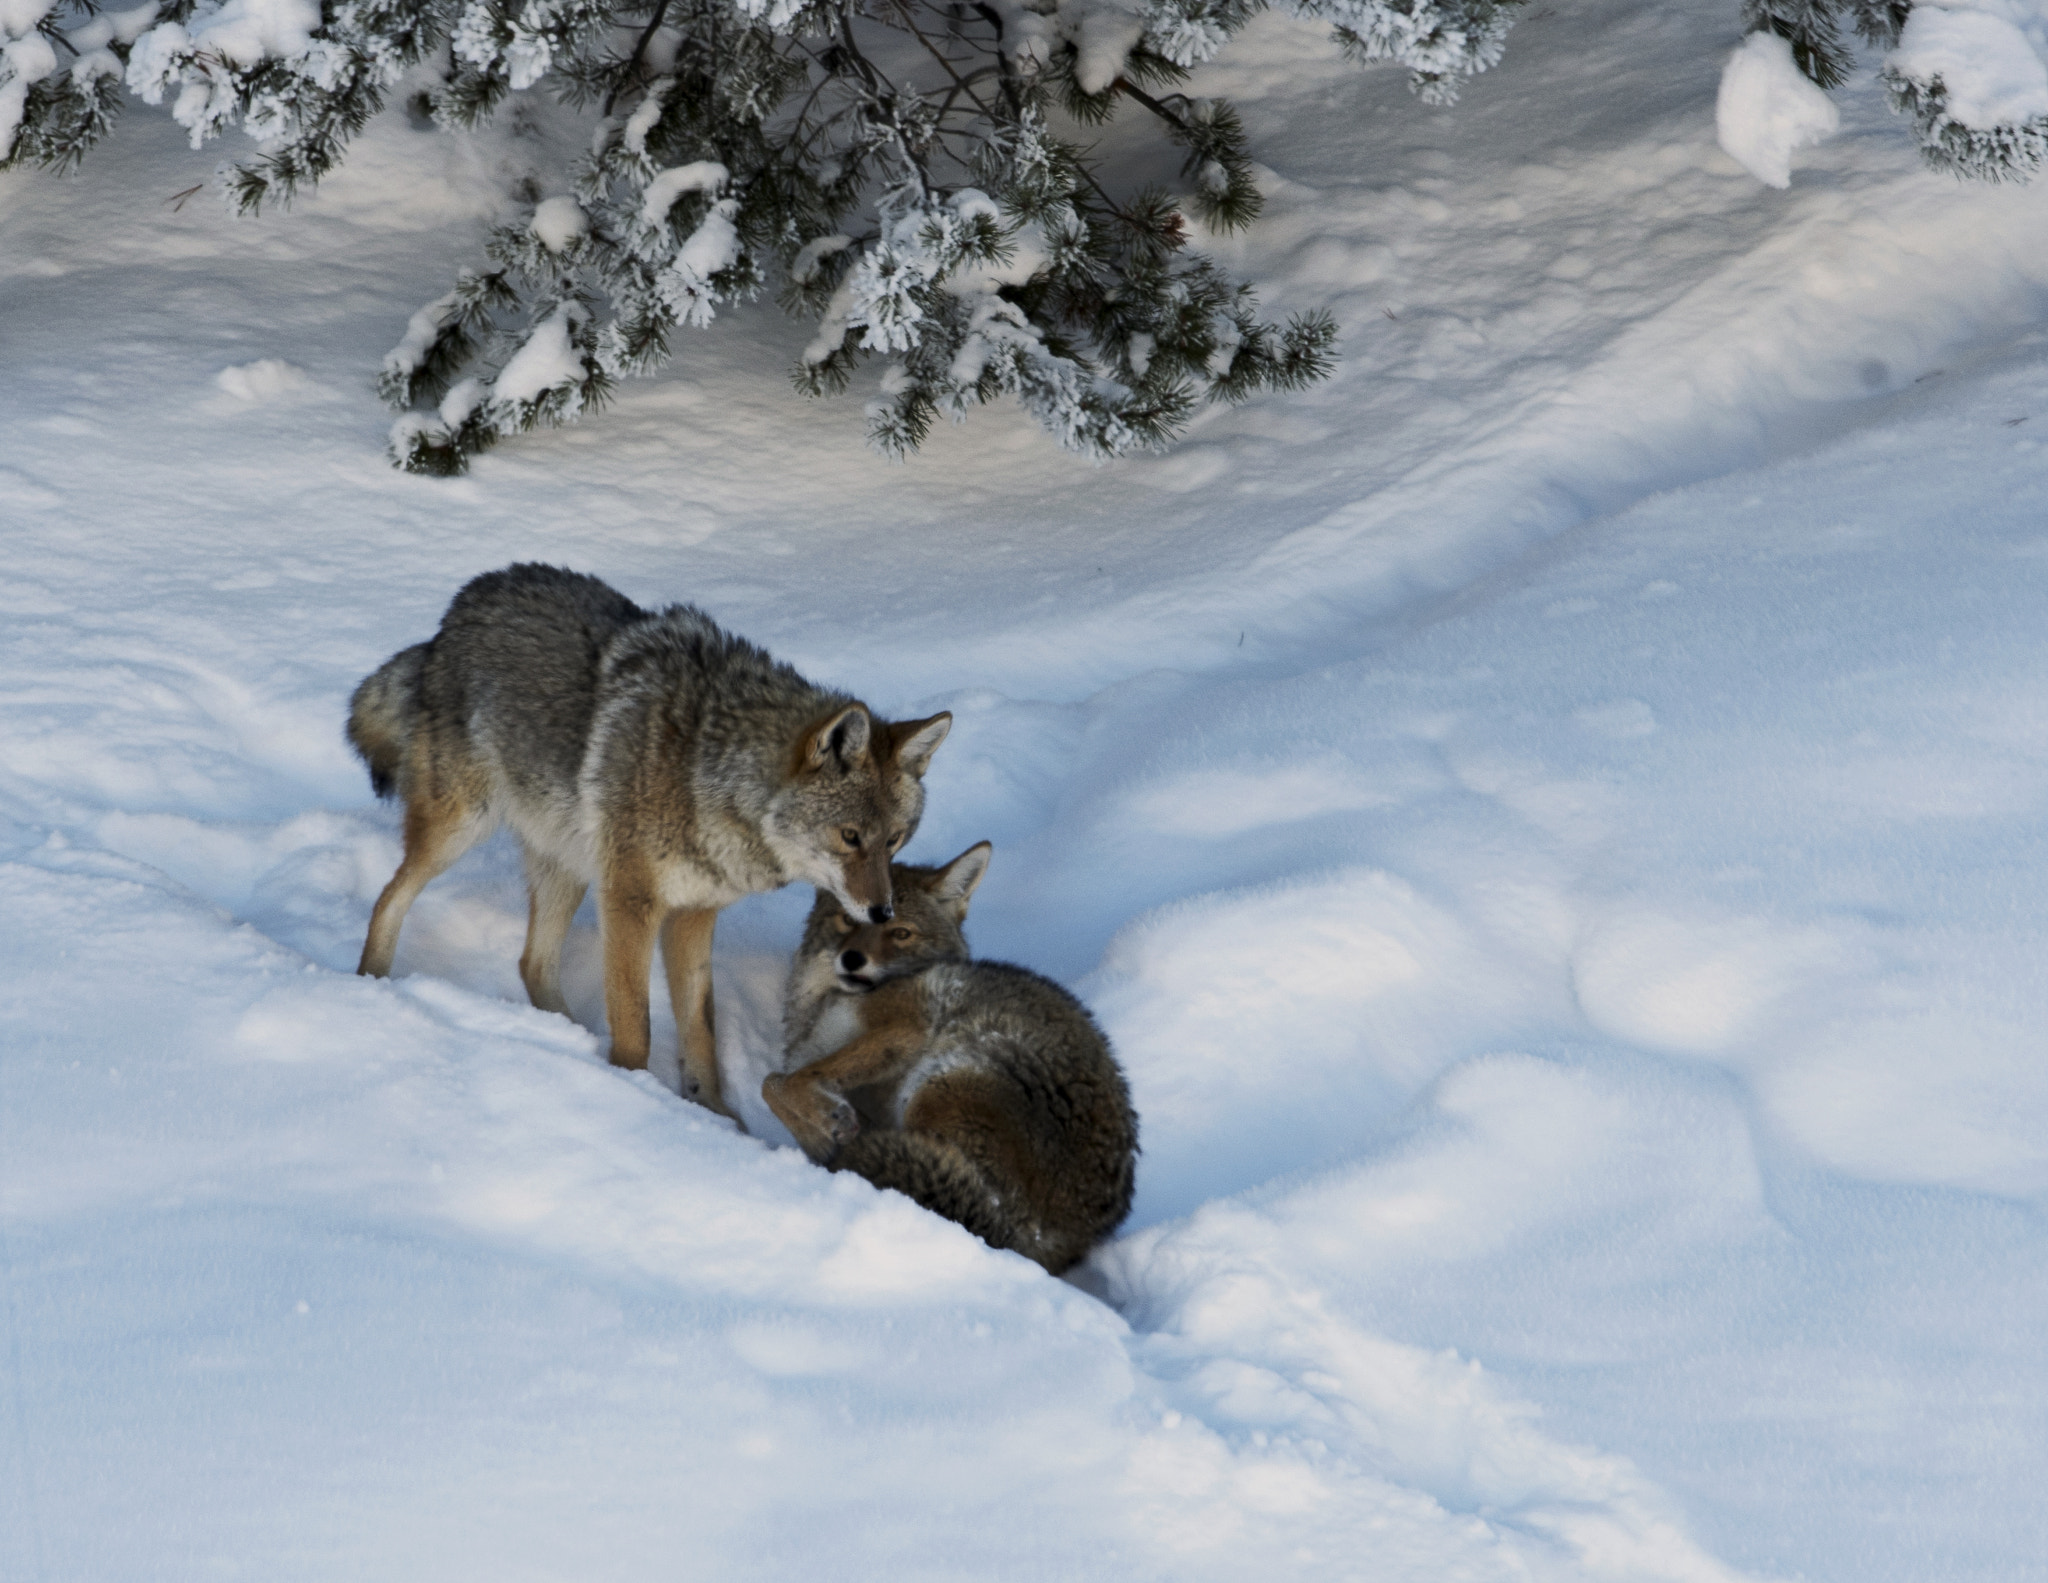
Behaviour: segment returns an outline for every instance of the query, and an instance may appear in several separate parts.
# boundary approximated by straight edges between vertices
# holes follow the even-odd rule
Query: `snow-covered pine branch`
[[[1156,0],[1148,12],[1028,10],[1010,0],[968,5],[720,0],[605,8],[580,0],[507,6],[472,0],[453,23],[453,68],[435,106],[443,121],[468,122],[523,86],[545,82],[602,113],[571,193],[550,196],[490,239],[491,271],[468,277],[517,294],[522,308],[490,338],[452,296],[423,309],[387,362],[383,391],[410,411],[393,431],[393,455],[407,468],[445,472],[510,429],[574,417],[619,378],[661,367],[682,328],[702,326],[779,275],[785,305],[820,322],[795,374],[810,393],[843,389],[869,359],[885,360],[867,414],[872,443],[896,455],[919,445],[936,417],[1012,396],[1067,447],[1101,457],[1168,442],[1200,403],[1302,384],[1327,373],[1335,326],[1322,314],[1265,324],[1249,291],[1192,250],[1188,215],[1214,227],[1248,224],[1259,204],[1242,127],[1229,107],[1173,92],[1185,68],[1148,48],[1146,28],[1200,21],[1221,39],[1253,11]],[[1098,122],[1129,103],[1138,106],[1184,154],[1184,193],[1125,192],[1047,124],[1060,108]],[[552,372],[545,392],[506,390],[514,372],[529,386],[537,366]]]
[[[73,11],[52,0],[0,0],[0,169],[31,162],[63,171],[73,168],[108,130],[119,107],[127,46],[158,16],[158,0],[129,11],[91,15],[83,6]]]
[[[1911,117],[1923,156],[1933,167],[1963,177],[1996,181],[2026,179],[2048,161],[2048,3],[2035,0],[1743,0],[1747,27],[1785,39],[1799,73],[1823,90],[1845,83],[1856,63],[1848,32],[1868,46],[1887,51],[1879,72],[1895,108]],[[1813,120],[1797,109],[1798,85],[1758,103],[1757,125],[1728,134],[1724,80],[1723,143],[1745,163],[1778,186],[1790,137],[1811,140]],[[1739,51],[1728,71],[1762,75]],[[1746,142],[1763,147],[1761,162],[1739,152]],[[1803,118],[1808,131],[1793,129]]]
[[[1936,166],[1961,176],[1995,180],[2021,178],[2036,172],[2048,158],[2048,6],[2008,3],[1995,6],[1918,6],[1905,21],[1882,73],[1896,107],[1912,116],[1926,158]]]
[[[872,442],[898,455],[920,443],[937,417],[1012,397],[1069,448],[1100,457],[1168,443],[1200,405],[1308,383],[1328,373],[1335,327],[1325,314],[1263,321],[1252,291],[1195,249],[1196,234],[1251,225],[1262,205],[1245,128],[1230,105],[1185,93],[1187,78],[1272,0],[162,0],[103,14],[93,0],[0,0],[0,164],[75,165],[112,123],[125,89],[169,109],[196,145],[237,126],[261,145],[224,182],[231,202],[250,210],[323,177],[410,66],[434,64],[433,116],[446,127],[477,124],[514,92],[544,91],[593,115],[593,137],[569,192],[548,195],[488,238],[488,260],[415,315],[378,376],[379,391],[406,413],[392,433],[393,458],[410,469],[450,473],[503,434],[580,417],[627,377],[656,371],[676,352],[677,336],[777,282],[783,306],[818,322],[793,374],[805,392],[836,392],[879,359],[867,412]],[[2048,0],[1741,0],[1747,25],[1786,42],[1739,56],[1741,81],[1723,83],[1723,141],[1769,180],[1789,180],[1789,149],[1833,127],[1832,107],[1802,96],[1843,82],[1855,61],[1850,36],[1889,52],[1883,77],[1934,163],[1967,176],[2025,176],[2048,154]],[[1403,66],[1424,101],[1450,103],[1463,79],[1496,63],[1521,0],[1283,0],[1295,13],[1323,20],[1353,56]],[[1143,188],[1088,151],[1085,128],[1134,114],[1179,154],[1177,181]]]

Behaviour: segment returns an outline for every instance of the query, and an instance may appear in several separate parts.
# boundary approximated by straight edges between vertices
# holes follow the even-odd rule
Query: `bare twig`
[[[670,0],[659,0],[628,59],[627,67],[604,101],[601,114],[610,117],[619,96],[633,80],[636,74],[643,65],[645,52],[665,18]]]

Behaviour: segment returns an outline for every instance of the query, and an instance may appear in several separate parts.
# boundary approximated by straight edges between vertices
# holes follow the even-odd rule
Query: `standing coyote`
[[[810,1064],[766,1079],[762,1096],[814,1160],[898,1190],[1000,1248],[1014,1249],[1059,1275],[1110,1234],[1130,1210],[1138,1129],[1123,1074],[1087,1010],[1059,985],[1015,965],[970,960],[961,926],[992,849],[982,842],[941,868],[894,866],[895,918],[864,922],[821,890],[796,957],[784,1007],[789,1054]]]
[[[923,806],[922,774],[950,727],[949,713],[895,725],[875,719],[863,703],[812,684],[686,604],[647,613],[597,579],[544,565],[521,564],[477,577],[456,594],[434,639],[401,651],[357,687],[347,731],[378,792],[404,801],[404,859],[374,907],[358,972],[387,976],[405,913],[424,886],[502,822],[511,824],[523,846],[531,911],[520,973],[535,1006],[566,1013],[559,983],[560,947],[588,885],[597,884],[612,1062],[644,1069],[649,1055],[649,970],[658,933],[678,1029],[684,1094],[723,1111],[712,1018],[710,960],[716,911],[742,896],[805,879],[871,922],[892,917],[889,857],[915,831]]]

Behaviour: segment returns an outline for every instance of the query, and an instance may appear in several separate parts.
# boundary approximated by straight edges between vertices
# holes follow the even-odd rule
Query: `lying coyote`
[[[915,832],[923,807],[922,775],[949,728],[951,715],[889,725],[849,696],[817,687],[686,604],[647,613],[594,577],[527,563],[477,577],[455,596],[434,639],[398,653],[355,689],[347,729],[378,793],[404,800],[404,859],[374,907],[358,971],[387,976],[405,914],[423,887],[502,822],[512,825],[524,850],[531,913],[520,973],[535,1006],[566,1013],[559,983],[560,947],[588,885],[596,883],[613,1063],[643,1069],[649,1060],[649,971],[658,934],[678,1028],[684,1093],[723,1112],[712,1017],[710,959],[716,912],[739,897],[804,879],[860,918],[881,924],[893,916],[889,856]]]
[[[866,922],[821,891],[797,955],[784,1007],[789,1054],[810,1064],[766,1079],[762,1096],[814,1160],[898,1190],[997,1246],[1019,1251],[1058,1275],[1084,1256],[1125,1218],[1132,1196],[1138,1131],[1124,1076],[1088,1012],[1065,989],[1016,965],[971,961],[961,926],[992,849],[982,842],[940,869],[894,866],[895,918]]]

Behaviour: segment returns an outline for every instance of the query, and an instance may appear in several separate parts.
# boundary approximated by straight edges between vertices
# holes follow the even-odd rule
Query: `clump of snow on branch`
[[[1005,0],[1001,6],[1011,58],[1025,71],[1053,62],[1063,50],[1072,50],[1072,76],[1084,95],[1108,92],[1137,52],[1150,53],[1183,70],[1213,58],[1250,17],[1265,6],[1255,0],[1068,0],[1031,4]],[[1290,0],[1296,14],[1330,22],[1339,41],[1360,60],[1390,62],[1408,68],[1413,87],[1429,102],[1448,103],[1455,99],[1458,79],[1487,69],[1499,61],[1518,0]]]
[[[254,82],[255,69],[270,61],[288,62],[288,75],[328,89],[334,85],[337,48],[331,41],[315,45],[314,34],[322,25],[321,9],[316,0],[228,0],[223,4],[195,11],[186,24],[167,22],[146,30],[134,44],[127,72],[128,83],[149,105],[172,96],[172,117],[189,130],[194,148],[240,118],[250,136],[260,140],[282,135],[293,119],[290,81]]]
[[[0,160],[4,160],[13,150],[26,110],[29,91],[33,86],[57,71],[59,62],[54,46],[37,28],[52,7],[53,0],[0,0]]]
[[[1412,88],[1429,104],[1454,103],[1460,79],[1486,70],[1501,59],[1517,0],[1296,0],[1295,9],[1303,15],[1328,19],[1347,48],[1361,60],[1393,62],[1410,70]]]
[[[1967,5],[1916,4],[1886,65],[1894,72],[1922,83],[1942,79],[1952,119],[1980,131],[2048,116],[2048,68],[2037,51],[2046,18],[2035,8],[2001,4]],[[2033,38],[2018,23],[2021,19],[2032,23]]]
[[[549,251],[558,255],[564,253],[589,234],[590,227],[588,217],[573,197],[559,196],[544,201],[537,206],[530,222],[531,231]]]
[[[1951,4],[1916,4],[1884,68],[1884,79],[1899,107],[1913,116],[1930,161],[1962,175],[1998,178],[2032,173],[2048,158],[2048,8],[2034,0],[1967,0]]]
[[[647,136],[659,120],[669,95],[676,85],[673,77],[663,77],[650,85],[639,103],[626,121],[621,133],[621,144],[630,154],[644,157]]]
[[[587,371],[582,355],[572,343],[571,333],[588,315],[577,303],[565,303],[539,324],[500,372],[494,383],[494,398],[515,407],[532,403],[550,392],[574,388],[582,381]]]
[[[740,208],[736,200],[726,199],[714,204],[702,222],[692,232],[657,278],[657,289],[678,320],[700,329],[712,321],[720,295],[714,279],[732,268],[739,258],[742,245],[735,222]]]
[[[1822,141],[1839,130],[1839,113],[1832,98],[1799,70],[1788,41],[1771,32],[1751,33],[1730,57],[1722,74],[1716,108],[1716,128],[1720,147],[1765,185],[1783,189],[1789,186],[1793,151]]]
[[[650,230],[659,227],[667,217],[677,199],[686,193],[717,193],[723,191],[729,179],[729,173],[724,165],[715,161],[697,161],[688,165],[664,170],[647,183],[642,196],[640,211],[642,226]]]

